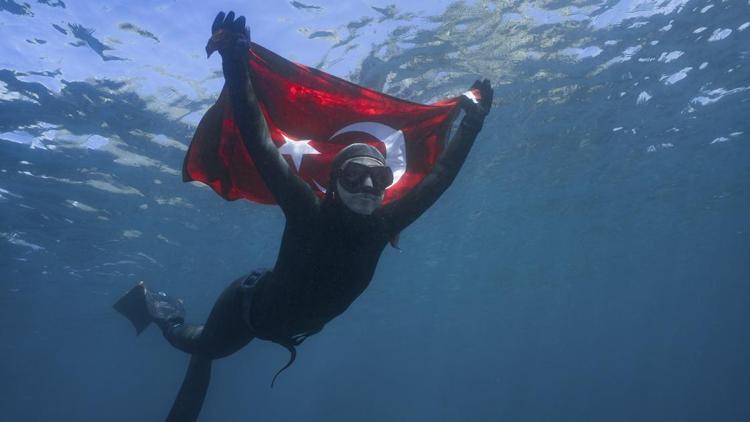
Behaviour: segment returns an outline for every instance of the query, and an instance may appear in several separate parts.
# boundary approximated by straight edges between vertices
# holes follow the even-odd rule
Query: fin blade
[[[128,319],[133,325],[138,335],[153,321],[148,311],[145,300],[145,287],[142,281],[128,292],[113,305],[114,309]]]
[[[196,421],[201,411],[210,381],[211,373],[212,359],[198,355],[192,355],[186,374],[177,396],[167,417],[165,422],[177,422]]]

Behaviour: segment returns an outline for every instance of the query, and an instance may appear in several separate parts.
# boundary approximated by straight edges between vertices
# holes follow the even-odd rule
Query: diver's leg
[[[252,340],[253,334],[243,317],[243,283],[247,277],[242,277],[229,285],[222,293],[214,305],[205,325],[190,325],[178,320],[174,320],[163,327],[164,336],[174,347],[192,354],[200,354],[214,359],[227,356],[239,350]]]
[[[205,347],[203,333],[204,325],[196,325],[179,322],[168,325],[162,331],[164,336],[170,344],[179,350],[191,354],[202,353]]]
[[[150,293],[141,282],[114,305],[115,309],[129,319],[140,333],[149,323],[154,322],[161,328],[166,339],[176,348],[192,354],[189,366],[179,392],[167,418],[167,422],[195,421],[200,413],[210,380],[212,359],[223,357],[231,354],[245,346],[253,338],[253,334],[244,317],[249,301],[249,282],[258,281],[259,273],[254,273],[249,276],[240,278],[232,283],[225,289],[216,302],[205,325],[189,325],[184,323],[184,312],[181,301],[174,300],[162,293]]]
[[[181,301],[172,298],[161,292],[150,292],[141,281],[114,305],[115,309],[129,319],[139,335],[152,321],[159,326],[168,342],[181,351],[192,354],[201,354],[211,358],[217,358],[229,355],[245,346],[254,337],[243,317],[243,300],[246,300],[242,285],[248,277],[242,277],[229,285],[218,298],[205,325],[191,325],[184,322],[185,311]]]

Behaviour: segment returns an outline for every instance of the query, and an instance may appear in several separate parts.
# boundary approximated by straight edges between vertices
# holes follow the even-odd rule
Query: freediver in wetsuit
[[[113,306],[134,324],[138,333],[154,321],[172,346],[192,355],[185,379],[166,421],[193,421],[197,419],[209,384],[212,360],[233,354],[255,338],[273,341],[289,349],[294,360],[295,348],[308,336],[318,332],[331,320],[345,311],[369,285],[381,254],[387,244],[431,206],[451,184],[465,160],[492,104],[493,91],[488,80],[478,81],[471,87],[481,90],[481,101],[464,101],[465,117],[433,169],[419,184],[398,200],[382,205],[385,189],[393,182],[393,174],[378,149],[366,144],[353,144],[345,148],[335,157],[325,198],[321,201],[309,186],[292,171],[271,139],[255,96],[248,66],[249,36],[243,16],[235,20],[233,11],[225,15],[222,11],[215,19],[207,52],[214,48],[221,54],[225,79],[241,137],[262,178],[287,218],[277,262],[272,270],[256,271],[233,282],[220,295],[204,325],[185,324],[182,301],[173,299],[161,292],[152,292],[140,282]]]

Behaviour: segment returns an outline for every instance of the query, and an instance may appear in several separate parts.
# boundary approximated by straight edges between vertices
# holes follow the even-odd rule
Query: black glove
[[[476,80],[469,90],[479,90],[479,101],[477,102],[467,97],[466,95],[462,96],[461,106],[466,114],[461,124],[474,128],[481,128],[484,120],[491,108],[493,100],[494,92],[488,79],[481,80]]]
[[[225,15],[223,11],[218,13],[212,25],[211,31],[212,35],[206,46],[206,51],[208,58],[215,51],[219,51],[223,58],[227,58],[230,56],[246,58],[250,43],[250,32],[246,25],[246,21],[244,16],[239,16],[236,20],[233,10]]]

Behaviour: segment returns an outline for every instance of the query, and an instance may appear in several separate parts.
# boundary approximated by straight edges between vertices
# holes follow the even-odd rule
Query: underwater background
[[[199,118],[216,99],[223,83],[219,55],[206,59],[204,49],[215,13],[232,9],[247,16],[253,40],[290,59],[412,101],[429,102],[461,93],[477,78],[488,77],[495,87],[495,105],[458,179],[434,207],[401,235],[400,250],[386,248],[371,286],[350,309],[300,346],[297,362],[269,389],[272,374],[286,362],[289,353],[277,345],[257,340],[237,354],[216,362],[201,421],[746,421],[750,419],[750,138],[750,6],[747,0],[407,1],[219,1],[146,1],[0,0],[0,419],[6,421],[163,421],[181,383],[189,357],[168,345],[154,327],[137,338],[131,325],[110,307],[137,280],[185,299],[189,321],[203,322],[220,291],[239,275],[274,264],[284,219],[277,207],[223,200],[206,187],[181,182],[181,162]]]

